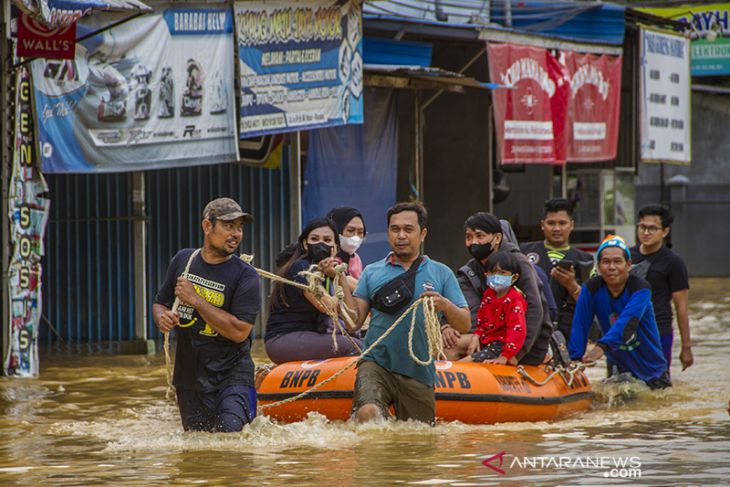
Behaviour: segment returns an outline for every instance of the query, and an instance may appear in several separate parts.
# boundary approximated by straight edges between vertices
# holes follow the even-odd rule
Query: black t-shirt
[[[266,326],[265,341],[277,336],[297,331],[317,331],[322,315],[305,296],[303,290],[283,283],[286,305],[280,302],[277,306],[272,304],[271,312]],[[299,272],[309,269],[312,263],[309,259],[301,259],[294,262],[285,275],[287,279],[307,285],[305,276],[299,276]]]
[[[631,249],[633,274],[645,274],[644,278],[650,283],[652,291],[652,303],[660,334],[664,335],[672,332],[672,294],[678,291],[689,289],[688,273],[684,260],[664,245],[658,251],[651,254],[641,254],[638,245]]]
[[[521,247],[522,251],[532,263],[542,268],[549,278],[550,287],[558,309],[558,329],[569,339],[575,305],[575,301],[568,291],[556,280],[550,276],[553,265],[560,260],[567,259],[577,263],[574,267],[577,282],[580,286],[590,275],[593,265],[593,255],[573,247],[558,250],[546,248],[543,241],[525,243]]]
[[[178,388],[194,389],[204,392],[212,392],[233,385],[254,385],[254,366],[251,356],[251,336],[240,344],[220,335],[211,328],[194,308],[181,303],[178,309],[180,316],[180,326],[176,327],[177,342],[173,384]],[[208,264],[199,253],[191,263],[188,278],[195,287],[198,294],[211,304],[228,312],[243,321],[253,324],[260,307],[260,281],[255,269],[236,257],[219,264]],[[194,249],[183,249],[173,257],[164,280],[155,298],[156,303],[172,308],[175,297],[174,291],[177,279],[183,272]]]

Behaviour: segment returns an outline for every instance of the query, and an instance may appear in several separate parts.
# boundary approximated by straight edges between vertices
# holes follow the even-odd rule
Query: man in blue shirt
[[[599,275],[592,278],[583,285],[577,302],[572,325],[572,331],[568,347],[571,359],[589,363],[598,360],[605,354],[610,363],[616,366],[619,372],[627,372],[646,383],[651,388],[671,387],[666,359],[663,354],[658,329],[651,302],[651,288],[648,282],[629,273],[631,266],[631,253],[622,238],[608,235],[599,248],[597,254]],[[592,349],[585,353],[589,330],[594,316],[598,319],[603,335]]]
[[[462,332],[469,331],[470,317],[468,307],[453,273],[447,266],[423,256],[415,273],[415,286],[412,299],[392,315],[371,306],[378,290],[394,278],[405,273],[419,257],[420,247],[427,234],[427,211],[419,203],[400,203],[388,210],[388,239],[392,252],[384,259],[365,267],[353,296],[344,295],[348,306],[356,311],[356,324],[361,327],[368,313],[372,313],[365,343],[366,349],[385,333],[407,307],[420,297],[432,296],[437,311],[444,314],[450,325]],[[362,422],[387,417],[390,405],[394,407],[396,418],[400,420],[412,419],[433,424],[435,420],[435,402],[434,385],[436,377],[434,363],[424,366],[414,362],[409,353],[408,334],[410,320],[406,318],[379,345],[363,358],[358,367],[353,404],[354,419]],[[412,350],[420,360],[427,362],[429,353],[425,329],[424,315],[419,308],[417,315]]]

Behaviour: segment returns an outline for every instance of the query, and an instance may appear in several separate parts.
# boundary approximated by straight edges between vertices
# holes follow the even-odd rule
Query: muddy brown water
[[[694,343],[695,365],[682,373],[675,355],[672,372],[675,386],[669,390],[655,392],[632,386],[633,400],[623,401],[625,390],[600,384],[603,368],[588,371],[597,395],[592,409],[578,416],[555,422],[476,426],[453,423],[431,427],[409,423],[362,425],[328,421],[317,414],[298,424],[282,425],[261,417],[239,434],[183,433],[175,406],[165,400],[164,356],[126,356],[81,352],[73,347],[44,349],[41,358],[41,377],[30,380],[0,378],[0,485],[305,485],[328,486],[357,485],[730,485],[730,418],[727,411],[730,394],[730,279],[696,279],[692,281],[690,312]],[[260,342],[255,347],[257,362],[266,361]],[[483,465],[484,459],[498,455],[488,463],[497,469]]]

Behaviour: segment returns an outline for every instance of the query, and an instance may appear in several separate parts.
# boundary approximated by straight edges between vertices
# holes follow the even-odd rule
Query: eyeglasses
[[[641,224],[637,225],[637,227],[638,233],[648,233],[653,234],[663,229],[661,228],[653,225],[649,226]]]

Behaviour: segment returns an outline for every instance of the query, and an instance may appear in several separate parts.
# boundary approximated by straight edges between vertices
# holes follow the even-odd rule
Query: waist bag
[[[402,309],[411,301],[414,296],[415,288],[415,278],[416,272],[423,258],[419,256],[411,265],[407,271],[395,277],[386,283],[377,290],[372,299],[372,307],[377,310],[387,314],[395,314]]]

